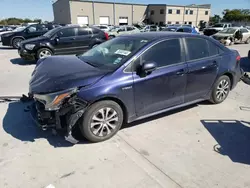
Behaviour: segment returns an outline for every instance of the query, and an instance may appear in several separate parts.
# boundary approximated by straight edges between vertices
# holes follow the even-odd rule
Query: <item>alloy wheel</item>
[[[50,51],[45,49],[43,50],[39,53],[39,57],[40,59],[51,56],[52,55]]]
[[[118,119],[118,114],[114,109],[107,107],[103,108],[102,108],[96,112],[93,116],[91,120],[90,126],[91,132],[95,135],[100,137],[104,137],[108,135],[114,131],[116,129],[119,122]]]
[[[216,97],[219,101],[223,101],[227,96],[229,92],[230,88],[229,87],[229,82],[227,80],[223,79],[223,81],[222,79],[218,85],[216,93]]]
[[[13,44],[14,47],[17,48],[21,45],[20,44],[23,40],[18,38],[16,39],[14,39]]]

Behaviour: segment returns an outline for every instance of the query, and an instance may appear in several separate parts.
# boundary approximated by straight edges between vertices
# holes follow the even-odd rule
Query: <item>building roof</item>
[[[135,3],[121,2],[123,1],[119,2],[104,1],[98,0],[67,0],[69,1],[86,2],[102,3],[109,4],[119,4],[130,5],[134,5],[151,6],[171,6],[180,7],[197,8],[206,8],[210,9],[211,8],[211,4],[204,4],[198,5],[194,4],[188,5],[176,5],[160,4],[149,4]],[[53,3],[55,3],[61,0],[58,0]]]

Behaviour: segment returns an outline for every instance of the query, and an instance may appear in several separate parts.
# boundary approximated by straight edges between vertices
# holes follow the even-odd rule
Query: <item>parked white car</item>
[[[97,27],[103,31],[107,32],[111,30],[111,27],[107,25],[94,25],[94,27]]]

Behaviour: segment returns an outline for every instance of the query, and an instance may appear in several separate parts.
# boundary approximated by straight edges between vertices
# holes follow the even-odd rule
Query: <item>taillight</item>
[[[107,34],[105,31],[105,37],[107,41],[109,38],[108,32]]]
[[[236,58],[236,63],[240,63],[241,58],[239,54]]]

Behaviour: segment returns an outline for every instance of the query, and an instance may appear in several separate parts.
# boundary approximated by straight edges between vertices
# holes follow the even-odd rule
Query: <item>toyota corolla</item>
[[[236,85],[241,78],[240,63],[240,57],[237,51],[228,49],[215,40],[204,36],[182,33],[155,32],[153,33],[143,33],[121,36],[103,43],[81,55],[75,56],[61,56],[49,57],[39,60],[33,73],[30,83],[30,93],[35,102],[35,115],[40,126],[45,129],[49,128],[66,129],[69,137],[74,127],[79,126],[83,136],[91,142],[105,141],[115,135],[124,123],[128,123],[157,114],[204,100],[208,100],[215,104],[223,102],[227,97],[229,93]]]

